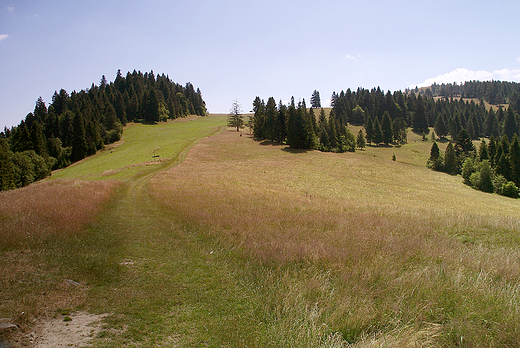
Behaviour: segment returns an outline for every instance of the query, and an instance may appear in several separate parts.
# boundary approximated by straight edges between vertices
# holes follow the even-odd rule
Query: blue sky
[[[516,0],[481,1],[357,0],[288,1],[278,0],[248,1],[170,1],[148,0],[144,1],[0,0],[0,127],[17,125],[33,108],[40,95],[48,106],[55,90],[79,91],[99,82],[103,74],[112,82],[119,68],[124,73],[135,70],[167,74],[173,81],[183,84],[189,81],[201,90],[210,112],[228,113],[233,100],[237,99],[245,111],[250,111],[255,96],[284,100],[305,98],[308,102],[313,91],[319,90],[324,104],[333,91],[381,86],[383,90],[396,90],[423,84],[472,80],[504,80],[520,82],[520,33],[519,24],[520,2]]]

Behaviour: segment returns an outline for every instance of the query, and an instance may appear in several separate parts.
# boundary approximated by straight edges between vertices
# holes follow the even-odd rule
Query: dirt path
[[[43,320],[34,327],[34,331],[27,335],[29,342],[35,347],[81,347],[92,344],[92,340],[105,328],[117,345],[127,341],[119,336],[128,327],[140,326],[140,321],[147,317],[151,321],[159,321],[161,326],[138,330],[163,331],[170,333],[165,336],[167,346],[178,340],[180,335],[174,332],[172,326],[159,319],[171,311],[172,301],[178,301],[178,297],[190,297],[198,303],[198,299],[189,294],[179,294],[180,287],[189,287],[190,268],[207,268],[209,252],[198,255],[201,246],[192,237],[184,235],[173,230],[175,225],[170,216],[166,215],[148,193],[148,184],[150,179],[159,172],[181,164],[190,149],[199,141],[195,140],[183,149],[172,161],[156,166],[153,171],[148,170],[125,185],[126,187],[118,192],[114,202],[108,210],[100,215],[100,221],[92,228],[113,231],[122,234],[125,241],[125,250],[118,263],[126,269],[126,278],[114,289],[106,288],[98,290],[101,294],[93,295],[92,301],[106,302],[107,313],[116,311],[115,315],[96,315],[86,312],[71,313],[69,321],[64,321],[62,316]],[[212,268],[204,271],[203,277],[209,278],[219,274]],[[163,268],[158,276],[149,269]],[[176,259],[188,264],[187,267],[179,267]],[[121,330],[113,330],[110,326],[122,326],[126,328]],[[145,334],[154,340],[153,332]],[[187,253],[196,257],[186,258]],[[211,281],[209,287],[214,287],[215,283]],[[155,309],[150,309],[149,301]],[[118,310],[127,314],[117,314]],[[227,284],[220,279],[218,283]]]

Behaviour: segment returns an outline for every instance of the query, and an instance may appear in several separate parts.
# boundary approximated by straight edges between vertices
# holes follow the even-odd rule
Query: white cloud
[[[7,9],[9,12],[13,12],[14,10],[14,6],[8,6]]]
[[[6,34],[0,34],[0,41],[1,41],[8,38],[8,35]]]
[[[347,54],[345,58],[346,59],[350,59],[355,60],[356,58],[349,54]]]
[[[453,82],[461,83],[474,80],[485,81],[493,80],[508,81],[513,81],[517,82],[520,81],[520,69],[511,69],[505,68],[500,70],[496,70],[492,72],[484,71],[475,71],[464,68],[458,68],[446,74],[439,75],[433,78],[429,78],[417,85],[410,86],[410,88],[421,87],[426,87],[431,85],[434,83],[440,84],[445,83],[455,83]]]

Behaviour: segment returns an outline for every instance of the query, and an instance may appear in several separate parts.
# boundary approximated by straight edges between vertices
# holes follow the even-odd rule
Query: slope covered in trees
[[[406,142],[406,129],[410,126],[413,132],[428,134],[432,126],[438,137],[445,138],[449,136],[454,142],[462,129],[466,130],[470,138],[474,140],[484,137],[500,138],[506,134],[510,142],[514,134],[519,134],[520,119],[515,105],[520,106],[517,92],[513,89],[508,98],[510,105],[505,108],[486,108],[483,98],[479,102],[450,97],[435,98],[423,94],[398,91],[385,93],[379,87],[369,90],[358,87],[357,91],[348,90],[332,94],[331,102],[332,106],[331,117],[333,122],[311,112],[305,108],[305,100],[296,106],[293,99],[288,107],[279,103],[278,107],[271,97],[267,103],[257,97],[253,103],[254,116],[252,124],[255,137],[283,142],[293,147],[313,148],[328,151],[338,151],[345,150],[341,136],[348,137],[344,129],[348,124],[364,126],[367,143],[401,144]],[[296,142],[290,133],[300,134],[295,137],[301,140]],[[512,86],[517,89],[517,84],[504,83],[504,86]],[[498,82],[490,85],[499,86]],[[313,97],[318,93],[314,91]],[[297,125],[301,130],[297,130]]]
[[[124,76],[118,70],[115,81],[108,83],[104,75],[98,86],[94,84],[88,89],[70,94],[63,89],[54,93],[51,104],[47,107],[42,98],[38,98],[34,111],[30,113],[16,127],[4,128],[4,132],[0,133],[0,191],[23,186],[50,175],[51,170],[61,168],[95,153],[103,147],[120,139],[124,126],[127,122],[136,121],[152,123],[194,114],[202,116],[206,114],[206,108],[199,89],[195,90],[192,84],[188,82],[185,86],[175,83],[163,74],[156,77],[153,72],[143,73],[135,71]]]

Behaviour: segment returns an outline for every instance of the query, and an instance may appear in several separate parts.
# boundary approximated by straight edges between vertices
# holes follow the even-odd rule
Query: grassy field
[[[32,320],[64,308],[110,314],[105,320],[105,328],[92,342],[97,347],[205,347],[433,347],[440,346],[489,347],[520,346],[519,304],[520,272],[519,201],[483,193],[462,184],[461,178],[431,171],[424,167],[432,143],[409,133],[409,144],[401,147],[370,147],[355,153],[340,154],[293,150],[229,130],[215,131],[225,123],[225,115],[157,126],[135,125],[126,129],[123,144],[53,175],[52,180],[20,190],[0,194],[2,243],[0,247],[2,296],[0,316],[15,318],[23,330],[30,330]],[[30,207],[38,207],[39,222],[32,229],[45,224],[47,232],[29,240],[17,237],[13,216],[31,235]],[[74,204],[66,200],[67,194],[91,205],[77,204],[76,224],[62,224],[60,214]],[[157,147],[163,160],[159,165],[148,165]],[[82,284],[76,288],[65,285],[63,279],[72,279]],[[38,200],[31,206],[25,201],[45,196],[49,201]],[[61,205],[52,204],[53,200],[65,202]],[[24,344],[21,337],[14,344]]]

